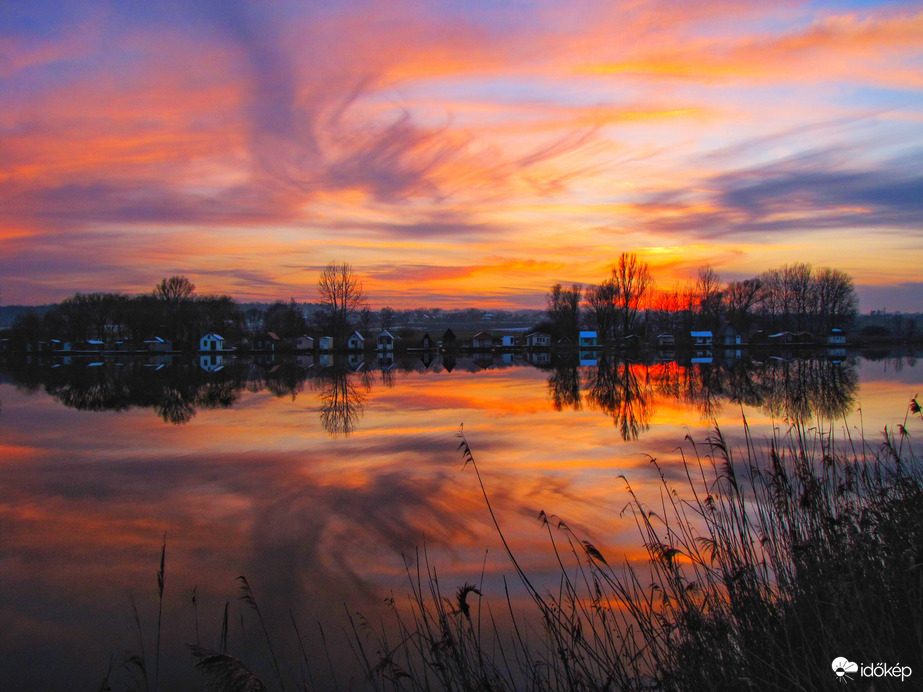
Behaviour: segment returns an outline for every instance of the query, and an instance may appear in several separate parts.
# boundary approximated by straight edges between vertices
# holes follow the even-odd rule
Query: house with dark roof
[[[474,336],[472,342],[472,347],[475,349],[489,349],[493,347],[493,342],[494,340],[491,334],[487,332],[480,332]]]

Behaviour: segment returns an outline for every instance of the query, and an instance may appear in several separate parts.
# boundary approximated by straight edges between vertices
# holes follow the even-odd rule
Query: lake
[[[254,610],[241,600],[238,576],[246,575],[286,675],[302,676],[295,622],[319,687],[328,686],[334,674],[345,687],[360,671],[348,643],[358,611],[373,624],[390,616],[387,598],[403,603],[422,550],[447,594],[466,582],[480,585],[505,608],[502,576],[515,577],[497,536],[472,468],[463,468],[458,433],[462,424],[502,529],[528,574],[553,584],[556,569],[538,511],[556,515],[614,562],[644,558],[633,520],[621,512],[628,500],[625,484],[656,503],[661,481],[652,456],[669,481],[683,484],[682,453],[692,453],[685,436],[703,442],[717,423],[734,446],[743,444],[742,417],[757,440],[799,418],[829,434],[878,441],[883,427],[904,423],[908,400],[923,390],[923,369],[912,355],[858,354],[835,358],[698,359],[694,362],[627,363],[596,360],[592,354],[533,364],[511,354],[443,359],[437,354],[409,354],[393,362],[285,360],[79,360],[26,364],[0,369],[0,632],[0,662],[6,689],[97,690],[112,664],[114,680],[126,681],[125,654],[143,651],[152,670],[159,618],[157,577],[164,535],[166,546],[160,673],[162,690],[200,688],[185,642],[216,648],[227,602],[230,649],[273,682],[262,632]],[[923,426],[917,418],[906,423],[912,441],[923,437]]]

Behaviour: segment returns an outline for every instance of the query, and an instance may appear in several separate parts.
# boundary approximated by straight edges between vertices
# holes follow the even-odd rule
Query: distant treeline
[[[647,264],[630,253],[622,253],[609,278],[596,285],[554,285],[547,295],[547,310],[515,310],[419,308],[402,310],[387,307],[372,311],[361,291],[356,302],[337,319],[334,299],[317,303],[280,301],[269,304],[239,304],[229,296],[198,295],[190,280],[179,275],[162,280],[149,294],[133,296],[111,292],[77,293],[56,305],[0,307],[0,324],[11,324],[0,336],[15,345],[57,340],[78,343],[94,340],[140,344],[156,337],[168,340],[179,350],[193,348],[203,333],[218,332],[231,344],[240,344],[271,332],[282,338],[329,335],[341,340],[355,328],[367,334],[376,330],[417,330],[474,327],[480,329],[529,328],[576,340],[579,329],[596,330],[601,341],[628,335],[651,337],[664,332],[680,337],[695,329],[718,331],[730,327],[745,337],[756,332],[805,331],[820,337],[834,328],[848,330],[856,324],[858,301],[852,277],[840,270],[801,263],[789,264],[748,279],[723,282],[710,266],[700,268],[695,280],[666,289],[656,288]],[[917,324],[914,315],[863,318],[861,326],[877,333],[868,335],[914,337]]]
[[[447,310],[438,307],[401,310],[387,307],[374,311],[367,305],[350,313],[346,326],[334,323],[329,306],[322,303],[297,302],[293,299],[266,304],[239,304],[228,295],[214,296],[197,294],[194,284],[187,277],[175,276],[163,280],[148,294],[132,296],[109,292],[77,293],[58,304],[35,307],[9,306],[0,309],[11,318],[11,327],[0,332],[0,336],[16,346],[57,341],[78,344],[97,339],[107,344],[124,343],[140,345],[154,338],[166,339],[178,350],[194,348],[202,335],[216,331],[230,344],[252,343],[270,332],[282,339],[294,339],[301,335],[345,337],[349,330],[358,329],[367,333],[383,329],[431,328],[468,324],[505,326],[534,323],[542,313],[536,310],[496,311],[474,308]]]

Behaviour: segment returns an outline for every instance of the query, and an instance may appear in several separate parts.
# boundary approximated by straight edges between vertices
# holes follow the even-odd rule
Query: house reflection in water
[[[199,358],[199,364],[201,369],[210,372],[216,372],[224,368],[225,364],[225,357],[223,354],[211,353],[212,354],[201,355]]]

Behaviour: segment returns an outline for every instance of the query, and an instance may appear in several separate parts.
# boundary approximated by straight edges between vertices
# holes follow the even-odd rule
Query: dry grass
[[[379,690],[770,690],[834,690],[838,682],[829,665],[835,657],[906,665],[923,672],[923,468],[910,443],[908,417],[923,417],[923,409],[914,397],[903,421],[877,443],[794,424],[757,443],[744,420],[741,444],[734,450],[718,428],[702,443],[688,438],[681,452],[686,478],[677,488],[663,474],[656,507],[642,500],[623,478],[630,500],[622,511],[633,518],[649,560],[642,566],[612,565],[597,547],[583,540],[559,518],[541,513],[539,518],[560,573],[554,592],[533,583],[504,535],[470,445],[460,431],[460,450],[466,467],[472,468],[498,535],[532,607],[529,612],[516,611],[508,582],[495,610],[483,592],[483,569],[479,580],[445,591],[423,548],[407,564],[410,591],[407,605],[391,599],[393,622],[374,625],[360,615],[349,615],[352,647],[368,688]],[[227,652],[227,607],[220,652],[189,645],[211,689],[260,690],[268,688],[242,661]],[[256,613],[279,688],[315,689],[310,672],[312,663],[292,618],[302,657],[300,678],[283,673],[250,584],[242,577],[241,599]],[[123,659],[141,689],[148,689],[142,641],[141,654]],[[158,578],[162,601],[164,553]]]

